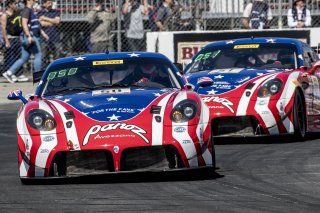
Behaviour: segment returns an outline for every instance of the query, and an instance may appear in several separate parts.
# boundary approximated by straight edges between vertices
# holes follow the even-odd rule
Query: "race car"
[[[220,137],[226,137],[263,136],[285,134],[294,134],[296,139],[303,140],[307,132],[320,132],[320,83],[319,79],[320,73],[317,54],[310,46],[300,40],[285,38],[245,38],[239,39],[215,42],[207,45],[192,58],[192,62],[187,65],[183,71],[189,83],[198,88],[198,92],[209,107],[213,125],[213,135]],[[197,85],[206,81],[213,82],[211,87],[202,88]]]
[[[30,180],[44,179],[52,177],[67,177],[125,172],[148,171],[162,171],[198,168],[210,168],[215,167],[215,154],[211,134],[211,128],[208,107],[190,86],[184,85],[184,81],[177,69],[166,56],[156,53],[130,52],[126,53],[108,53],[90,54],[59,59],[51,63],[43,74],[34,95],[25,98],[20,90],[11,91],[7,98],[14,100],[20,99],[24,103],[18,113],[17,122],[18,158],[19,172],[22,183],[26,183]]]

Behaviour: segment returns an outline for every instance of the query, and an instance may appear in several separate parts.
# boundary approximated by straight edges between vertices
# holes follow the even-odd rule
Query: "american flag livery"
[[[110,88],[78,91],[45,95],[44,87],[51,87],[46,82],[50,73],[50,67],[44,74],[35,96],[30,98],[20,111],[17,120],[17,129],[20,177],[23,182],[39,177],[66,177],[82,175],[151,170],[160,170],[183,169],[215,166],[215,156],[212,142],[209,109],[197,93],[183,86],[183,81],[177,74],[176,68],[172,65],[172,79],[177,85],[173,87],[133,87],[120,85]],[[127,60],[133,53],[113,53],[107,55],[108,59],[104,59],[105,55],[86,55],[79,57],[71,57],[53,62],[53,65],[61,66],[70,62],[74,64],[96,61],[100,63],[108,63],[111,58]],[[151,60],[156,59],[171,66],[171,62],[165,57],[159,54],[143,53],[134,53],[135,60]],[[191,119],[179,122],[173,120],[173,112],[178,108],[187,113],[194,113]],[[192,103],[195,108],[181,107],[181,103]],[[72,78],[78,78],[75,74]],[[44,128],[40,125],[42,121]]]
[[[196,87],[200,79],[209,78],[215,81],[211,87],[201,88],[198,91],[204,101],[209,107],[213,125],[213,136],[234,136],[239,137],[264,135],[295,134],[301,141],[307,132],[319,132],[320,92],[319,65],[316,64],[318,57],[308,45],[298,40],[283,38],[251,38],[249,39],[237,39],[232,42],[226,41],[215,42],[206,46],[193,58],[191,63],[185,68],[184,72],[188,82]]]

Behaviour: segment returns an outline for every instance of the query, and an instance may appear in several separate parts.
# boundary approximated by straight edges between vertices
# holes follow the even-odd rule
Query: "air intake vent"
[[[161,110],[161,106],[158,106],[154,105],[151,107],[151,111],[149,111],[153,114],[160,114]]]

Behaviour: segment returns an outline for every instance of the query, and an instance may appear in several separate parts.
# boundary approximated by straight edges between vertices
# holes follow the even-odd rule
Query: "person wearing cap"
[[[311,25],[311,14],[309,9],[307,9],[306,5],[305,0],[295,0],[291,9],[288,10],[287,18],[288,22],[288,26],[291,28],[299,28],[310,27]]]
[[[269,7],[268,3],[267,3],[263,0],[255,0],[251,3],[247,4],[247,5],[244,10],[242,19],[242,23],[245,29],[265,29],[269,28],[269,23],[272,19],[272,13]]]

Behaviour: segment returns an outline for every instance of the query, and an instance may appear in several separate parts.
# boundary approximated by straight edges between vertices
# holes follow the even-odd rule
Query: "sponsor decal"
[[[190,144],[191,142],[191,140],[182,140],[182,144]]]
[[[93,61],[92,64],[93,66],[102,65],[119,64],[123,64],[123,60],[106,60],[102,61]]]
[[[226,107],[233,113],[234,113],[234,109],[233,111],[232,107],[234,104],[232,102],[225,98],[213,97],[204,97],[202,98],[205,103],[212,102],[220,103],[221,104]]]
[[[75,75],[77,73],[78,69],[76,66],[75,68],[65,69],[53,72],[50,72],[48,75],[47,80],[51,80],[55,78],[59,78],[67,76]]]
[[[49,150],[47,149],[40,149],[40,153],[42,154],[49,153]]]
[[[130,137],[134,138],[137,136],[134,134],[119,134],[103,135],[99,135],[99,134],[94,137],[95,140],[106,139],[115,138],[119,138]]]
[[[197,84],[201,83],[202,82],[212,82],[213,80],[211,78],[207,77],[202,77],[198,79]]]
[[[92,91],[92,95],[95,96],[95,95],[112,94],[126,94],[131,92],[130,88],[111,88],[113,89],[98,90]],[[116,101],[117,99],[118,98],[114,98],[110,97],[112,98],[107,101]]]
[[[248,49],[255,48],[259,48],[259,44],[247,44],[243,45],[236,45],[235,44],[234,49]]]
[[[214,85],[211,87],[218,89],[228,89],[228,90],[232,88],[232,86],[230,85]]]
[[[184,127],[175,127],[174,130],[174,132],[181,133],[186,131],[186,128]]]
[[[92,111],[91,110],[91,114],[98,114],[106,112],[106,113],[110,112],[125,113],[135,113],[135,109],[129,108],[123,108],[119,107],[121,108],[112,108],[100,109]]]
[[[246,77],[235,82],[239,83],[243,83],[249,80],[250,80],[250,76]]]
[[[49,142],[55,140],[55,137],[53,136],[44,136],[42,139],[42,141],[47,142]]]
[[[114,124],[108,124],[103,126],[99,125],[92,126],[88,131],[85,136],[82,145],[84,146],[87,144],[91,135],[95,135],[100,132],[103,132],[115,130],[124,130],[132,132],[139,136],[147,143],[149,143],[149,140],[143,135],[147,133],[146,132],[145,130],[135,125],[132,125],[124,123],[118,123]]]

